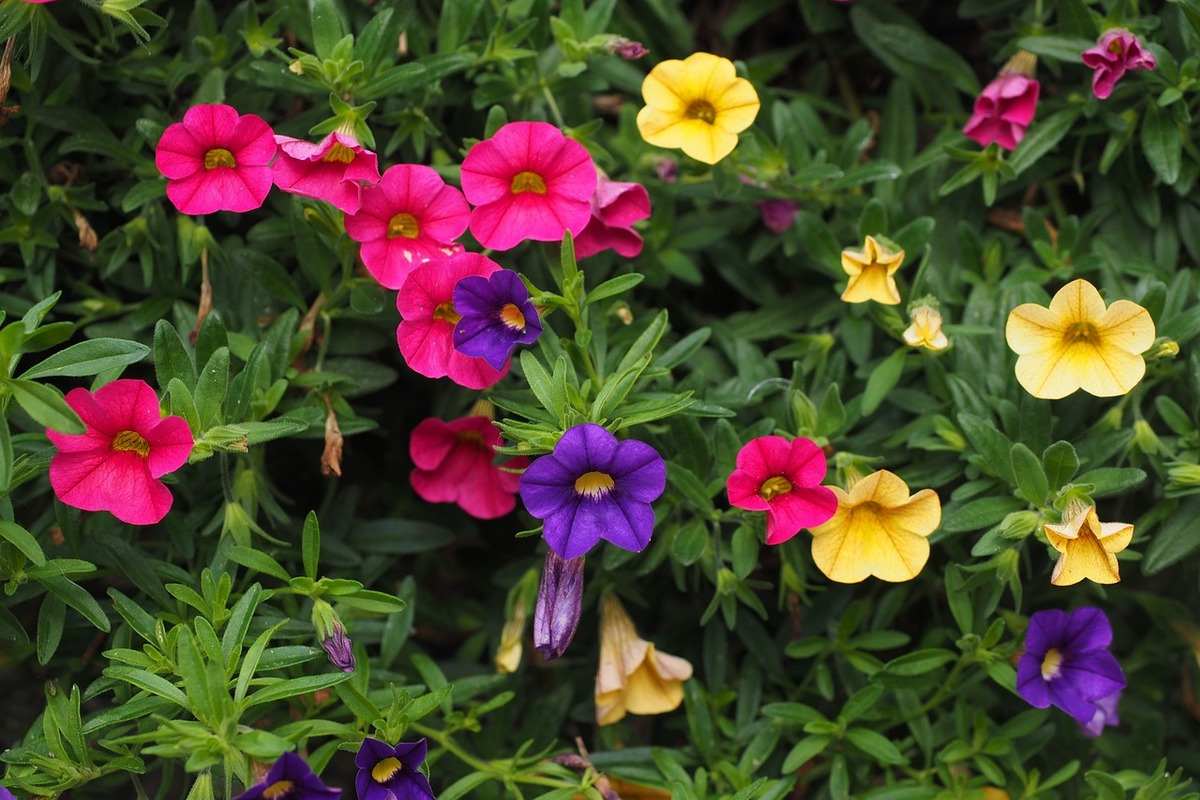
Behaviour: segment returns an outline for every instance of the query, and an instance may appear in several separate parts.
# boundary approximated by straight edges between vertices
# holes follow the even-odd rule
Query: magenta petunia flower
[[[575,634],[581,613],[581,603],[584,584],[584,558],[563,559],[551,548],[547,553],[538,589],[533,626],[533,644],[544,659],[551,660],[561,657],[569,646]]]
[[[564,136],[557,127],[543,122],[513,122],[502,126],[491,138],[474,144],[461,166],[461,181],[466,200],[476,207],[471,213],[470,228],[473,235],[484,247],[495,250],[507,250],[526,240],[560,241],[566,229],[578,237],[592,215],[590,201],[597,183],[597,173],[590,155],[581,144]]]
[[[495,262],[477,253],[462,252],[424,265],[412,272],[404,282],[397,296],[397,305],[402,321],[397,330],[398,346],[409,367],[420,374],[432,378],[448,377],[454,382],[467,388],[482,389],[492,386],[507,373],[508,367],[496,369],[481,358],[465,355],[453,347],[454,328],[461,318],[453,302],[454,288],[462,278],[475,275],[487,277],[501,268]]]
[[[517,345],[532,344],[541,335],[542,327],[538,314],[519,275],[511,270],[501,269],[487,277],[473,276],[462,278],[454,288],[453,297],[454,310],[461,316],[454,329],[453,340],[455,349],[464,355],[484,358],[494,369],[503,370]]]
[[[399,742],[393,746],[374,738],[368,737],[363,740],[355,760],[357,768],[356,789],[359,800],[435,800],[430,784],[420,769],[427,755],[427,743],[424,738],[411,743]]]
[[[56,496],[64,504],[87,511],[108,511],[121,521],[135,525],[146,525],[158,523],[172,507],[173,496],[159,478],[178,469],[186,463],[194,444],[188,425],[182,417],[161,415],[158,396],[148,384],[141,380],[123,379],[111,382],[93,393],[81,388],[72,389],[64,398],[86,425],[86,433],[76,435],[47,430],[46,434],[57,450],[50,463],[49,478]]]
[[[513,472],[507,471],[495,463],[495,449],[502,444],[500,431],[490,418],[482,416],[469,416],[447,422],[436,418],[426,418],[413,429],[409,443],[410,457],[415,467],[409,478],[414,491],[424,500],[433,503],[455,503],[468,514],[478,519],[496,519],[513,511],[520,478]],[[509,469],[519,469],[529,464],[527,459],[520,457],[506,460],[503,466]]]
[[[156,146],[155,159],[157,168],[168,181],[166,192],[168,198],[181,213],[198,216],[219,211],[245,212],[260,208],[272,186],[271,163],[277,150],[273,131],[263,119],[253,114],[241,115],[233,107],[222,104],[201,104],[189,108],[182,121],[168,126]]]
[[[413,270],[422,263],[452,254],[457,247],[455,241],[467,228],[470,212],[461,192],[446,184],[436,171],[425,165],[401,164],[387,168],[377,185],[363,189],[360,209],[344,218],[347,235],[361,244],[360,257],[372,276],[384,287],[398,290]]]
[[[1035,115],[1040,88],[1037,80],[1019,73],[1002,73],[985,87],[975,102],[973,112],[963,130],[964,135],[985,147],[995,141],[1002,149],[1013,150],[1023,138]]]
[[[793,223],[799,207],[792,201],[784,199],[771,199],[759,202],[758,206],[764,226],[777,235],[781,235],[791,227]]]
[[[1157,66],[1156,58],[1151,52],[1145,49],[1139,39],[1132,33],[1123,29],[1113,29],[1104,33],[1093,47],[1083,52],[1081,56],[1083,63],[1094,70],[1092,88],[1095,97],[1102,100],[1110,96],[1116,84],[1131,70],[1154,70]]]
[[[818,526],[832,518],[838,507],[836,495],[821,484],[827,469],[825,454],[815,443],[806,438],[789,439],[773,435],[754,438],[738,451],[735,470],[727,478],[727,493],[730,504],[748,511],[767,511],[767,544],[780,544],[794,537],[801,529]]]
[[[349,215],[359,211],[363,187],[376,185],[380,179],[376,154],[363,147],[353,135],[334,131],[317,143],[280,135],[274,136],[279,148],[279,155],[272,168],[273,182],[283,191],[325,201]]]
[[[612,181],[600,175],[591,202],[591,218],[584,229],[575,240],[575,254],[579,260],[611,248],[624,258],[633,258],[639,255],[643,246],[643,239],[632,227],[634,223],[648,218],[651,213],[651,204],[647,190],[639,183]]]
[[[1036,708],[1056,707],[1072,716],[1084,727],[1092,726],[1098,711],[1108,720],[1108,708],[1112,709],[1115,725],[1115,701],[1109,700],[1126,686],[1126,680],[1119,663],[1109,651],[1113,636],[1109,620],[1100,608],[1084,607],[1071,612],[1056,610],[1038,611],[1031,616],[1026,634],[1024,652],[1018,664],[1017,689],[1021,697]]]
[[[565,560],[584,555],[603,539],[623,549],[636,552],[644,549],[651,539],[654,522],[653,502],[664,492],[666,477],[665,461],[652,446],[637,440],[619,440],[604,428],[591,422],[569,428],[556,444],[552,453],[535,459],[520,478],[520,493],[526,510],[544,523],[544,537],[548,545]]]
[[[262,781],[243,792],[234,800],[336,800],[341,797],[343,790],[326,786],[297,753],[287,752],[277,759]]]

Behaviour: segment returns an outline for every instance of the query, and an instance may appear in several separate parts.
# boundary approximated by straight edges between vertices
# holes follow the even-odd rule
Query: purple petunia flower
[[[424,762],[427,752],[427,743],[424,738],[410,743],[400,742],[393,746],[377,739],[368,737],[364,739],[355,759],[358,770],[356,785],[358,800],[435,800],[430,784],[419,768]]]
[[[9,790],[2,786],[0,786],[0,800],[15,800],[14,796]]]
[[[538,590],[533,627],[533,640],[535,648],[547,661],[561,657],[573,639],[581,615],[581,602],[584,585],[584,561],[582,557],[568,560],[561,558],[553,549],[547,553]]]
[[[462,279],[455,285],[453,296],[454,311],[461,316],[453,330],[453,347],[464,355],[483,358],[495,369],[502,370],[517,345],[530,344],[537,340],[542,330],[538,314],[520,277],[512,270],[499,270],[487,277],[469,276]]]
[[[536,459],[522,474],[519,492],[527,511],[544,522],[544,536],[549,546],[565,560],[585,555],[602,538],[628,551],[642,551],[650,541],[654,523],[652,504],[664,491],[666,479],[665,462],[652,446],[637,440],[620,441],[600,425],[585,423],[567,430],[557,443],[552,453]]]
[[[288,751],[278,758],[262,781],[239,795],[235,800],[335,800],[341,797],[342,789],[327,787],[300,756]]]
[[[1104,713],[1107,721],[1109,707],[1115,722],[1115,701],[1109,706],[1109,701],[1125,687],[1126,683],[1120,664],[1108,650],[1113,636],[1110,622],[1102,610],[1094,607],[1084,607],[1071,612],[1056,610],[1038,611],[1031,616],[1025,640],[1025,650],[1018,664],[1017,689],[1022,698],[1036,708],[1057,707],[1073,717],[1082,725],[1090,728],[1098,712]]]

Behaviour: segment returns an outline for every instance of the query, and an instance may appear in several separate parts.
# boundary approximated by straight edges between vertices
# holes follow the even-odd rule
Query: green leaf
[[[66,402],[62,394],[52,386],[27,380],[11,379],[4,383],[23,410],[38,423],[53,430],[67,434],[81,434],[87,431],[82,421]]]
[[[1031,127],[1007,163],[1018,176],[1043,157],[1053,151],[1066,136],[1078,116],[1078,112],[1073,109],[1066,109],[1039,120]]]
[[[179,378],[190,392],[196,385],[197,377],[194,363],[191,355],[175,327],[168,321],[160,319],[156,325],[153,340],[153,356],[157,383],[161,390],[168,386],[172,378]]]
[[[77,611],[96,627],[102,631],[107,632],[111,629],[111,625],[103,610],[89,592],[65,576],[48,575],[37,578],[39,582],[68,605]]]
[[[66,607],[62,600],[53,595],[47,595],[44,599],[39,610],[36,638],[36,656],[39,664],[44,665],[48,664],[56,651],[61,641],[65,619],[65,611]]]
[[[899,765],[908,763],[908,760],[892,742],[877,732],[864,728],[851,728],[846,731],[846,738],[855,746],[880,763],[887,765]]]
[[[302,557],[305,573],[309,578],[316,579],[320,552],[320,532],[319,523],[315,512],[310,510],[305,519],[302,535]]]
[[[42,549],[34,537],[21,526],[14,522],[0,519],[0,538],[10,543],[27,558],[36,565],[40,566],[46,564],[46,559]]]
[[[245,697],[263,654],[273,635],[282,627],[287,624],[287,620],[280,622],[264,631],[257,637],[242,659],[235,690],[235,701],[240,704]]]
[[[998,523],[1011,512],[1027,508],[1025,503],[1011,496],[987,496],[972,500],[960,506],[954,505],[949,508],[943,518],[942,530],[951,533],[979,530]]]
[[[1141,564],[1141,569],[1144,575],[1154,575],[1188,557],[1200,547],[1200,536],[1196,533],[1195,522],[1200,515],[1200,496],[1193,495],[1185,499],[1159,530],[1151,537]]]
[[[283,567],[273,558],[267,554],[250,547],[237,545],[229,547],[228,556],[232,561],[262,573],[270,575],[288,583],[291,577]]]
[[[73,377],[88,376],[123,367],[143,360],[150,353],[150,348],[138,342],[112,338],[100,338],[78,343],[57,352],[31,367],[18,377],[28,380],[50,377]]]
[[[832,740],[830,736],[810,735],[799,741],[786,756],[782,765],[782,771],[786,774],[794,773],[807,763],[826,749]]]
[[[335,672],[283,680],[272,683],[264,688],[258,690],[246,697],[242,704],[243,709],[248,709],[258,705],[330,688],[350,679],[354,673]]]
[[[323,59],[328,58],[332,55],[335,47],[346,34],[342,19],[333,0],[309,0],[310,18],[313,35],[314,45],[317,56]]]
[[[1170,109],[1163,110],[1152,104],[1147,108],[1141,129],[1141,139],[1142,149],[1147,161],[1161,181],[1172,186],[1179,178],[1182,162],[1182,133]]]
[[[644,279],[644,275],[637,273],[628,273],[607,280],[587,292],[586,303],[591,304],[624,293],[641,283]]]
[[[913,676],[925,674],[940,667],[956,658],[955,653],[944,649],[932,648],[907,653],[888,662],[884,666],[884,670],[890,674],[904,676]]]
[[[1090,484],[1094,487],[1092,493],[1092,497],[1100,497],[1118,493],[1138,486],[1146,479],[1147,475],[1143,470],[1136,468],[1103,467],[1082,474],[1075,478],[1073,484]]]
[[[904,347],[894,351],[878,365],[874,369],[869,378],[863,395],[861,408],[864,415],[872,414],[879,406],[891,390],[898,384],[903,372],[907,351]]]
[[[1041,506],[1047,501],[1049,493],[1049,483],[1040,459],[1023,443],[1018,442],[1013,445],[1010,452],[1010,457],[1014,476],[1019,491],[1028,501],[1036,506]]]
[[[1075,448],[1067,441],[1057,441],[1046,448],[1042,455],[1042,462],[1049,486],[1052,491],[1056,491],[1072,479],[1078,469],[1079,461]]]
[[[249,629],[261,597],[261,585],[255,582],[244,593],[230,612],[230,616],[226,623],[221,642],[222,655],[227,669],[231,670]]]
[[[104,670],[104,676],[128,683],[136,687],[173,702],[183,708],[189,708],[186,695],[179,689],[167,680],[160,676],[144,670],[126,666],[112,666]]]
[[[212,354],[197,379],[194,401],[201,432],[223,423],[222,410],[228,388],[230,357],[228,347],[219,347]]]
[[[1060,36],[1025,36],[1018,40],[1017,47],[1043,57],[1072,64],[1080,63],[1082,53],[1093,46],[1094,42],[1086,39]]]

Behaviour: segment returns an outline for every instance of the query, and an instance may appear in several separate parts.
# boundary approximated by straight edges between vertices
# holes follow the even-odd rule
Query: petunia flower
[[[1112,584],[1121,581],[1116,554],[1128,547],[1134,532],[1134,525],[1125,523],[1100,523],[1094,506],[1068,507],[1060,524],[1046,523],[1043,529],[1051,546],[1061,554],[1052,572],[1051,583],[1057,586],[1073,585],[1085,579],[1102,584]]]
[[[861,249],[844,248],[841,255],[842,268],[849,278],[841,299],[849,303],[859,303],[873,300],[882,304],[893,305],[899,304],[901,299],[894,275],[902,265],[905,255],[902,249],[894,252],[868,234]]]
[[[1153,70],[1157,68],[1157,62],[1154,54],[1145,49],[1137,37],[1126,29],[1113,29],[1104,33],[1093,47],[1083,52],[1081,56],[1083,63],[1094,70],[1092,86],[1094,96],[1102,100],[1107,99],[1111,94],[1116,84],[1131,70]]]
[[[387,169],[376,185],[363,189],[359,208],[345,217],[346,234],[361,245],[359,255],[370,274],[385,288],[399,289],[412,271],[426,261],[443,258],[454,252],[455,242],[466,230],[470,212],[463,195],[455,188],[446,184],[437,172],[427,166],[412,164],[398,164]]]
[[[645,187],[638,183],[612,181],[600,174],[591,202],[591,217],[587,225],[575,240],[575,254],[578,259],[586,258],[606,250],[613,250],[625,258],[635,258],[642,252],[643,239],[633,228],[634,223],[648,218],[651,214],[651,205],[649,195]]]
[[[180,213],[199,216],[219,211],[246,212],[260,208],[272,186],[271,163],[276,154],[277,148],[272,129],[261,117],[251,114],[241,115],[232,106],[221,104],[199,104],[188,109],[182,121],[168,125],[156,145],[155,162],[158,169],[168,181],[166,192],[168,198]]]
[[[591,217],[590,199],[596,187],[597,173],[590,154],[580,143],[566,137],[557,127],[544,122],[513,122],[502,126],[491,138],[475,143],[461,165],[461,182],[466,199],[475,207],[470,216],[470,232],[485,248],[504,251],[526,240],[559,242],[567,230],[578,237]]]
[[[727,494],[731,505],[747,510],[767,512],[767,544],[780,544],[792,538],[803,528],[810,528],[828,521],[837,510],[837,499],[832,490],[820,485],[825,476],[827,467],[824,452],[811,439],[799,438],[790,441],[782,436],[762,436],[751,440],[740,449],[736,458],[736,467],[727,479]]]
[[[882,469],[854,483],[848,492],[836,487],[831,487],[837,498],[838,510],[828,522],[813,529],[812,555],[817,567],[832,581],[855,584],[870,576],[892,582],[907,581],[919,575],[929,557],[930,549],[927,537],[937,529],[941,520],[940,499],[932,489],[924,489],[910,496],[908,487],[900,477]]]
[[[1005,66],[997,77],[985,87],[975,101],[972,113],[962,131],[966,136],[984,147],[994,142],[1006,150],[1013,150],[1022,140],[1035,115],[1041,85],[1032,77],[1036,69],[1036,56],[1021,50]]]
[[[1155,326],[1146,309],[1128,300],[1118,300],[1107,308],[1097,289],[1086,280],[1078,279],[1059,289],[1047,309],[1031,302],[1014,308],[1007,319],[1006,336],[1009,347],[1017,354],[1016,375],[1020,384],[1033,396],[1045,399],[1063,398],[1080,389],[1099,397],[1119,396],[1128,393],[1145,375],[1145,362],[1141,354],[1151,347],[1155,338]]]
[[[373,186],[380,181],[376,154],[368,150],[351,134],[335,131],[328,134],[318,143],[276,134],[275,140],[279,147],[279,155],[272,167],[273,183],[285,192],[326,201],[347,214],[355,214],[360,208],[362,191],[365,186]]]
[[[541,334],[542,326],[536,309],[530,300],[528,291],[518,274],[510,270],[500,269],[487,277],[471,276],[461,279],[453,289],[453,307],[460,317],[453,330],[453,346],[461,354],[482,358],[495,369],[503,371],[517,345],[533,344]]]
[[[472,389],[484,389],[496,384],[507,372],[507,364],[501,369],[492,368],[484,359],[465,355],[454,348],[453,341],[454,330],[461,317],[453,302],[454,289],[460,280],[469,276],[488,276],[501,269],[494,261],[480,254],[463,252],[424,265],[414,270],[405,280],[397,296],[397,306],[402,320],[397,330],[397,340],[400,351],[409,367],[420,374],[432,378],[448,377],[456,384]]]
[[[949,345],[949,341],[942,329],[943,320],[939,311],[934,307],[927,305],[920,305],[911,312],[911,324],[904,330],[902,335],[906,344],[915,348],[923,348],[935,352],[944,351]]]
[[[632,439],[620,441],[601,426],[589,422],[569,428],[556,444],[552,453],[535,459],[520,477],[520,493],[527,512],[543,521],[545,541],[565,560],[585,555],[602,539],[628,551],[642,551],[651,539],[654,522],[653,502],[664,492],[666,477],[665,462],[655,449],[646,443]]]
[[[173,496],[159,478],[185,465],[193,447],[193,437],[184,419],[177,416],[162,417],[157,394],[146,382],[138,380],[122,379],[111,382],[93,393],[81,388],[72,389],[64,399],[85,423],[86,433],[76,435],[47,430],[46,434],[57,449],[49,468],[50,482],[58,499],[66,505],[88,511],[108,511],[121,521],[135,525],[148,525],[158,523],[172,507]]]
[[[692,677],[693,666],[683,658],[658,652],[653,644],[638,637],[634,624],[615,595],[607,592],[602,599],[600,630],[600,654],[595,686],[596,723],[602,726],[616,723],[628,713],[643,715],[667,713],[679,707],[683,699],[682,683]]]
[[[1038,611],[1031,616],[1017,670],[1017,691],[1026,702],[1037,708],[1046,708],[1052,705],[1072,716],[1083,726],[1091,725],[1098,711],[1107,714],[1106,708],[1114,708],[1111,698],[1125,687],[1126,681],[1119,663],[1109,651],[1113,636],[1110,622],[1102,610],[1094,607],[1083,607],[1071,612],[1056,610]]]
[[[435,503],[455,503],[465,512],[478,519],[494,519],[510,513],[515,506],[519,477],[495,465],[495,450],[502,442],[500,431],[490,418],[483,416],[469,416],[446,422],[436,418],[426,418],[414,428],[410,436],[409,453],[415,467],[409,477],[413,489],[424,501]],[[505,461],[505,467],[518,468],[528,463],[523,457]]]
[[[1106,727],[1114,727],[1120,724],[1118,709],[1120,700],[1123,690],[1118,690],[1112,694],[1095,701],[1096,708],[1091,720],[1087,724],[1081,723],[1082,731],[1090,737],[1097,737],[1101,735]]]
[[[424,763],[427,753],[427,742],[423,738],[410,743],[400,742],[393,746],[374,738],[368,737],[363,740],[355,760],[357,768],[356,788],[358,800],[435,800],[430,784],[419,768]]]
[[[301,757],[294,752],[286,752],[276,760],[262,781],[243,792],[234,800],[335,800],[341,796],[343,790],[326,786]]]
[[[780,235],[787,231],[792,226],[799,207],[794,202],[784,199],[772,199],[761,201],[758,206],[763,224],[774,234]]]
[[[715,164],[731,153],[738,143],[738,134],[750,127],[758,113],[761,103],[751,82],[737,76],[734,64],[729,60],[709,53],[697,52],[682,60],[667,60],[656,65],[642,82],[642,94],[646,105],[638,112],[637,123],[643,139],[651,145],[667,148],[681,148],[686,155],[707,164]]]
[[[561,657],[570,645],[576,630],[581,614],[581,603],[584,584],[584,558],[563,559],[551,548],[547,553],[538,589],[533,628],[533,639],[535,647],[545,660],[551,660]]]

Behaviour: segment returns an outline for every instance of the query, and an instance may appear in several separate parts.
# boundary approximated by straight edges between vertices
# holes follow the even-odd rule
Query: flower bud
[[[642,58],[650,52],[641,42],[627,39],[623,37],[615,37],[608,42],[607,48],[610,52],[620,57],[625,60],[636,60]]]
[[[581,613],[581,604],[584,582],[584,558],[564,559],[551,550],[547,554],[538,591],[534,617],[533,636],[534,646],[547,661],[561,657],[568,647],[575,633]]]
[[[771,199],[757,203],[763,224],[774,234],[781,235],[792,226],[799,207],[790,200],[782,199]]]
[[[331,665],[345,672],[354,672],[356,665],[352,647],[352,642],[335,610],[325,600],[315,600],[312,613],[312,623],[322,647],[325,651]]]
[[[1182,462],[1177,462],[1168,467],[1168,478],[1171,483],[1180,486],[1195,486],[1200,485],[1200,465]]]
[[[1147,421],[1140,419],[1134,422],[1133,429],[1133,445],[1144,454],[1152,454],[1157,453],[1164,449],[1161,441]]]
[[[1166,359],[1172,359],[1178,356],[1180,349],[1178,342],[1168,337],[1159,337],[1154,343],[1149,351],[1145,355],[1147,361]]]
[[[679,172],[678,163],[675,159],[667,157],[659,159],[655,164],[655,171],[659,179],[666,183],[675,183],[678,179]]]

